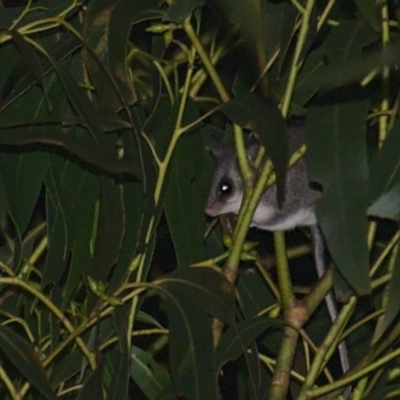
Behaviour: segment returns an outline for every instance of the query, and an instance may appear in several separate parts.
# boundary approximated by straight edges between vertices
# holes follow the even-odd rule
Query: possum
[[[288,169],[284,186],[285,194],[283,204],[279,205],[277,199],[277,189],[275,184],[268,188],[263,194],[255,211],[250,226],[267,231],[284,231],[293,229],[297,227],[309,227],[311,231],[314,258],[319,278],[325,272],[326,268],[324,260],[325,243],[317,221],[315,208],[317,200],[321,197],[322,193],[320,187],[310,184],[306,162],[303,156],[293,167]],[[223,147],[219,145],[210,149],[216,161],[216,165],[205,207],[205,214],[214,217],[229,213],[238,215],[243,197],[243,185],[236,153],[235,147]],[[290,154],[297,150],[305,141],[305,134],[304,123],[296,123],[288,127],[287,136]],[[337,319],[337,308],[333,293],[329,292],[325,299],[332,322]],[[339,353],[344,374],[349,370],[349,365],[347,348],[344,341],[339,344]],[[250,163],[254,160],[260,145],[256,139],[247,141],[246,150]]]

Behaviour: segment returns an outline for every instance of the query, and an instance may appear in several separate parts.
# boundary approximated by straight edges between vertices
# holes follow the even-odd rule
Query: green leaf
[[[389,47],[388,50],[387,60],[381,54],[377,55],[364,56],[363,51],[364,47],[376,41],[378,37],[374,31],[369,26],[363,19],[341,21],[340,25],[332,29],[323,44],[323,49],[325,57],[323,62],[327,63],[327,67],[319,69],[314,75],[314,79],[305,84],[303,90],[308,90],[308,85],[310,91],[317,86],[327,89],[332,88],[336,88],[362,79],[374,69],[385,64],[393,63],[396,56],[390,54]]]
[[[95,210],[96,202],[94,201],[89,208],[89,204],[83,204],[82,211],[84,211],[87,205],[87,211],[82,219],[82,223],[71,248],[71,260],[64,292],[62,308],[66,308],[74,292],[76,291],[80,277],[89,275],[87,271],[90,265],[92,257],[92,242],[93,226],[97,223]]]
[[[174,0],[169,6],[163,17],[163,21],[179,23],[183,21],[187,17],[194,11],[196,7],[201,6],[204,0]]]
[[[127,353],[128,349],[127,348],[127,333],[128,327],[127,323],[129,316],[130,308],[128,305],[123,307],[116,307],[113,312],[114,327],[118,338],[119,344],[119,348],[122,353]]]
[[[185,395],[191,399],[218,398],[217,375],[212,355],[213,343],[210,315],[214,316],[223,322],[232,323],[235,298],[234,288],[221,274],[211,269],[203,268],[186,268],[178,270],[155,282],[166,299],[165,306],[169,321],[169,351],[171,368],[175,385],[177,389],[177,394]]]
[[[75,77],[60,63],[57,63],[47,51],[43,47],[41,50],[51,63],[59,78],[63,87],[63,88],[75,111],[82,119],[85,123],[92,137],[96,144],[105,149],[106,144],[104,132],[100,124],[97,111],[92,103],[78,84]]]
[[[74,245],[74,252],[77,248],[79,252],[74,255],[69,273],[69,277],[78,275],[88,267],[90,258],[84,256],[89,250],[89,242],[91,238],[91,229],[93,225],[93,218],[94,208],[99,195],[99,178],[91,172],[83,169],[80,165],[56,155],[51,155],[49,161],[49,168],[46,178],[47,198],[50,198],[56,214],[52,217],[49,213],[48,223],[49,233],[49,245],[44,272],[42,286],[51,281],[57,283],[63,272],[62,268],[54,268],[55,265],[60,266],[69,256],[71,248]],[[82,254],[84,261],[79,264],[77,254]],[[81,230],[87,232],[87,236],[82,236]],[[75,274],[77,264],[80,273]],[[68,303],[69,294],[64,300]]]
[[[83,356],[80,348],[73,344],[72,348],[69,348],[64,357],[61,358],[60,361],[55,364],[51,372],[51,384],[54,389],[67,380],[73,377],[78,375],[82,368]]]
[[[137,249],[137,240],[140,229],[140,225],[143,209],[142,210],[144,196],[142,183],[134,182],[125,182],[122,186],[122,200],[124,205],[125,217],[125,228],[118,261],[112,272],[112,276],[109,281],[108,294],[112,294],[119,286],[123,281],[128,271]]]
[[[154,282],[164,290],[168,295],[172,296],[171,301],[178,300],[190,299],[196,304],[196,308],[203,310],[205,314],[214,316],[225,323],[230,324],[234,322],[233,313],[235,298],[235,291],[233,287],[222,274],[210,268],[200,267],[189,268],[177,270]]]
[[[294,28],[296,19],[298,15],[298,10],[290,4],[284,2],[280,3],[264,2],[263,5],[263,22],[266,29],[266,44],[267,54],[271,57],[278,48],[281,48],[279,56],[279,68],[282,68],[282,63],[287,53],[287,50],[295,32]]]
[[[180,106],[180,101],[176,101],[172,106],[164,96],[159,99],[156,107],[146,122],[144,129],[155,142],[155,150],[160,160],[163,160],[165,156],[175,129],[176,121]]]
[[[400,182],[384,193],[378,198],[374,201],[368,209],[368,215],[383,218],[393,219],[399,221],[400,219]]]
[[[36,84],[36,80],[33,74],[28,70],[19,66],[21,60],[18,61],[14,67],[6,84],[10,86],[6,92],[2,94],[6,98],[2,103],[2,109],[7,107]],[[52,37],[45,37],[46,45],[49,53],[56,62],[60,62],[72,54],[75,54],[80,46],[78,39],[64,31],[60,31]],[[41,62],[43,70],[45,75],[54,70],[53,69],[50,62],[46,59],[42,57]],[[52,109],[57,115],[63,111],[63,107],[57,107]],[[59,90],[60,94],[63,94],[63,90]],[[5,67],[3,71],[8,71]],[[41,41],[39,38],[38,40],[39,44]]]
[[[224,30],[240,37],[240,41],[245,44],[247,54],[250,54],[250,57],[246,57],[245,70],[246,75],[250,75],[252,80],[257,79],[262,69],[268,62],[267,58],[273,55],[267,54],[266,47],[266,42],[271,40],[268,37],[269,31],[263,14],[264,10],[264,2],[259,1],[227,0],[213,0],[213,2],[221,13],[227,22],[229,26],[223,25]],[[270,95],[270,91],[267,92],[267,86],[262,86],[263,90],[265,96]]]
[[[245,353],[249,345],[262,333],[269,328],[283,327],[284,322],[266,317],[257,317],[252,319],[240,321],[228,328],[223,334],[215,350],[215,357],[217,370],[219,371],[226,362],[236,360],[241,355]]]
[[[388,294],[387,305],[382,320],[378,320],[378,322],[374,336],[373,341],[374,343],[379,340],[389,327],[392,324],[399,314],[400,310],[400,303],[398,300],[400,289],[400,252],[396,250],[397,252],[393,268],[392,276],[389,282],[388,287]]]
[[[325,69],[326,66],[323,60],[324,51],[322,47],[320,47],[309,54],[306,58],[296,81],[290,113],[292,114],[296,114],[294,107],[297,106],[304,107],[309,100],[311,100],[320,88],[320,82],[316,81],[315,77],[318,72]]]
[[[29,382],[38,389],[41,394],[50,400],[56,400],[57,398],[50,385],[39,359],[32,346],[13,331],[5,326],[0,326],[0,347],[21,374],[24,375]]]
[[[111,383],[110,387],[107,392],[106,400],[117,400],[124,399],[128,398],[129,371],[130,366],[129,365],[129,353],[125,351],[121,353],[117,348],[111,356],[112,367],[113,369],[111,379]]]
[[[93,256],[91,264],[86,273],[96,280],[106,282],[110,271],[118,259],[125,227],[125,223],[124,219],[125,213],[124,206],[122,200],[122,192],[121,185],[117,184],[110,178],[103,176],[101,178],[100,201],[99,213],[97,231],[94,248]]]
[[[130,375],[143,392],[148,400],[156,400],[159,395],[168,387],[172,388],[172,381],[170,375],[167,370],[156,362],[151,355],[138,347],[132,346],[130,368]]]
[[[365,397],[365,400],[379,400],[387,398],[396,397],[400,389],[400,385],[398,384],[394,384],[390,383],[390,384],[387,382],[388,378],[384,383],[379,385],[379,387],[374,387],[371,393]]]
[[[85,400],[90,399],[103,400],[104,398],[103,393],[101,368],[99,367],[92,371],[84,384],[77,397],[76,396],[76,400]]]
[[[400,152],[398,144],[400,139],[400,122],[396,120],[392,129],[383,144],[378,154],[373,161],[370,168],[370,193],[371,205],[368,210],[368,214],[386,218],[390,218],[399,219],[400,215]]]
[[[368,197],[368,179],[367,156],[365,137],[365,120],[368,106],[368,102],[350,102],[331,106],[315,107],[310,109],[306,122],[307,144],[307,162],[311,181],[320,183],[323,187],[323,195],[317,203],[317,219],[322,228],[330,252],[335,263],[345,279],[359,295],[364,295],[370,292],[369,267],[369,252],[367,242],[367,224],[366,213]]]
[[[0,49],[0,63],[2,67],[0,71],[0,86],[2,89],[2,91],[0,99],[3,100],[2,98],[5,94],[4,92],[6,84],[9,79],[16,62],[18,55],[19,57],[19,52],[17,48],[14,43],[10,42],[6,43],[3,43]],[[1,101],[2,106],[4,101]]]
[[[65,270],[69,247],[65,222],[63,219],[62,211],[57,203],[56,199],[52,199],[50,189],[46,193],[46,210],[47,232],[49,240],[48,248],[46,256],[46,262],[42,281],[41,283],[43,289],[49,282],[58,283]],[[47,183],[47,188],[51,188]]]
[[[18,47],[23,59],[25,64],[30,68],[33,74],[38,85],[42,88],[45,101],[50,112],[50,102],[47,95],[47,91],[45,85],[44,72],[39,58],[31,44],[27,42],[23,36],[19,32],[15,30],[10,31],[11,36]]]
[[[85,47],[85,58],[89,73],[96,90],[100,111],[117,112],[122,106],[121,100],[127,105],[131,105],[137,100],[133,85],[127,71],[127,67],[125,61],[129,35],[133,18],[139,10],[131,0],[122,0],[115,3],[113,7],[110,7],[109,1],[96,0],[88,3],[84,21],[83,36]]]
[[[240,267],[239,273],[236,285],[238,293],[238,298],[240,302],[241,309],[246,317],[247,318],[254,318],[257,314],[273,304],[277,301],[269,287],[256,268]]]
[[[32,147],[21,150],[2,146],[0,156],[0,172],[6,193],[8,210],[18,228],[22,236],[28,224],[39,195],[47,168],[48,157],[45,152],[37,151],[39,147]],[[43,99],[42,90],[37,86],[32,88],[14,103],[1,112],[1,120],[3,124],[18,123],[21,117],[21,110],[23,110],[24,117],[33,119],[48,115]],[[9,131],[13,140],[21,140],[21,135],[34,136],[48,133],[49,127],[31,125],[18,129]],[[48,87],[49,97],[55,102],[62,101],[62,96],[56,75],[52,74],[47,77],[46,83]],[[4,143],[4,130],[0,130],[0,143]]]
[[[136,320],[139,322],[141,322],[152,325],[153,326],[160,329],[164,329],[164,328],[155,318],[148,314],[143,311],[139,311],[136,316]]]
[[[47,167],[47,154],[40,152],[19,152],[11,153],[0,153],[0,172],[6,193],[8,210],[22,235],[26,229],[30,219],[41,189]]]
[[[204,146],[202,138],[198,131],[193,134],[186,135],[180,139],[177,147],[165,199],[165,211],[173,242],[179,267],[187,267],[202,260],[204,255],[203,250],[203,242],[205,219],[204,209],[205,197],[204,193],[199,193],[199,182],[201,178],[202,170],[198,165],[204,165]]]
[[[354,58],[360,54],[365,46],[373,41],[377,37],[375,32],[373,32],[363,19],[342,21],[340,25],[334,28],[327,37],[324,42],[323,47],[329,59],[329,63],[339,63]]]
[[[355,3],[360,11],[369,24],[376,32],[380,32],[382,28],[382,23],[381,19],[380,10],[381,6],[374,0],[355,0]]]

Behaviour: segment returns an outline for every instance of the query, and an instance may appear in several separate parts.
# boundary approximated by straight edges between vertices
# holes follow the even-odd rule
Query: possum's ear
[[[227,148],[222,145],[218,140],[213,137],[209,138],[208,138],[205,145],[207,149],[211,152],[212,156],[217,160],[221,158],[226,153],[227,149]]]
[[[254,160],[260,147],[260,142],[253,136],[246,142],[246,146],[248,157],[252,162]]]

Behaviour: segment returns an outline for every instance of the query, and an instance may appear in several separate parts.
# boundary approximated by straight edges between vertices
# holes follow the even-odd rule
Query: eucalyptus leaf
[[[149,400],[156,400],[161,393],[167,388],[172,388],[172,382],[171,377],[167,370],[156,362],[150,354],[135,346],[133,346],[131,352],[130,374],[132,378],[138,385]]]
[[[46,373],[41,364],[38,356],[31,345],[8,327],[0,326],[0,347],[17,369],[38,389],[40,393],[48,399],[53,400],[57,399],[56,395],[53,391],[46,376]]]
[[[370,294],[369,265],[369,254],[367,242],[367,221],[366,216],[368,188],[368,178],[367,157],[364,127],[368,102],[351,102],[346,104],[330,105],[312,108],[309,113],[306,122],[307,144],[307,162],[311,181],[317,182],[323,186],[323,196],[317,203],[317,219],[322,228],[328,247],[333,259],[348,284],[360,295]]]

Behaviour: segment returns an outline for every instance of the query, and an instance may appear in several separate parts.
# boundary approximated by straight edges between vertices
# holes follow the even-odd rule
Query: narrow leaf
[[[45,372],[36,353],[31,345],[10,329],[4,326],[0,326],[0,346],[3,351],[18,370],[22,374],[26,377],[29,382],[36,387],[43,396],[50,400],[55,400],[57,397],[51,388]]]
[[[310,180],[321,184],[323,188],[323,196],[317,203],[317,219],[322,228],[330,252],[337,266],[345,279],[360,296],[370,292],[370,282],[368,274],[369,266],[369,254],[367,242],[367,221],[366,217],[368,186],[368,176],[365,131],[365,121],[368,104],[364,102],[351,102],[344,104],[311,108],[306,121],[307,143],[307,158]]]
[[[249,345],[262,333],[269,328],[283,327],[283,322],[278,320],[265,317],[258,317],[248,320],[240,321],[227,329],[223,334],[215,351],[215,356],[217,369],[220,370],[225,363],[229,361],[235,360],[246,351]]]
[[[133,346],[131,352],[130,374],[132,378],[140,388],[149,400],[156,400],[160,394],[168,387],[173,387],[170,375],[167,370],[156,362],[150,354],[137,347]]]
[[[392,276],[389,282],[388,289],[388,295],[387,306],[382,320],[378,320],[377,328],[374,335],[374,343],[382,337],[382,336],[397,317],[400,311],[400,303],[398,300],[400,289],[400,252],[397,248],[397,252],[393,268]]]
[[[393,218],[398,219],[400,216],[400,152],[398,144],[400,139],[400,122],[396,120],[392,129],[371,165],[370,172],[370,193],[371,205],[368,211],[369,214],[385,218]]]
[[[226,322],[233,322],[233,310],[235,295],[232,287],[222,275],[210,269],[204,268],[189,268],[176,271],[156,282],[166,299],[165,306],[168,315],[170,332],[169,339],[170,361],[174,382],[178,393],[194,399],[218,398],[217,377],[213,357],[209,356],[213,348],[213,341],[211,332],[210,315],[215,316],[220,320]]]

